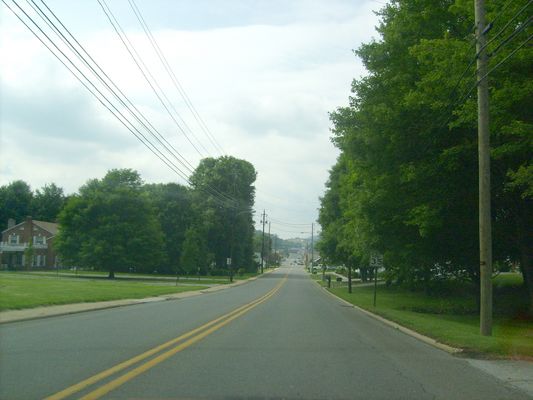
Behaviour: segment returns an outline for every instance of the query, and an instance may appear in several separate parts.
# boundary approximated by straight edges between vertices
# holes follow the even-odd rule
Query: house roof
[[[41,228],[47,231],[53,235],[54,237],[58,232],[58,230],[59,224],[45,221],[33,220],[32,219],[32,223]],[[2,233],[3,233],[20,226],[26,223],[26,221],[17,224],[13,226],[2,231]]]
[[[34,220],[32,222],[39,227],[55,235],[59,232],[58,231],[59,224],[50,222]]]

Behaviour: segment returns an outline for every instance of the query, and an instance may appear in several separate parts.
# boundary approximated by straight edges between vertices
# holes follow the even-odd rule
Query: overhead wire
[[[479,49],[476,55],[476,57],[478,57],[480,52],[484,50],[506,30],[509,25],[515,21],[527,8],[528,7],[532,4],[533,0],[529,0],[522,8],[518,10],[518,11],[500,30],[489,40],[488,40],[486,44]],[[500,16],[507,7],[508,6],[507,4],[497,16],[493,22]]]
[[[515,53],[527,44],[533,39],[533,34],[532,34],[504,58],[495,65],[488,70],[483,76],[476,81],[475,85],[472,86],[462,97],[463,100],[469,97],[473,90],[478,86],[481,81],[489,76],[489,74],[498,68],[514,55]]]
[[[68,29],[49,7],[44,0],[40,1],[55,19],[74,41],[91,62],[87,60],[53,22],[49,18],[33,0],[27,2],[41,18],[60,38],[75,54],[84,65],[91,70],[93,74],[129,112],[142,126],[150,132],[150,128],[161,140],[155,137],[174,158],[188,170],[192,172],[194,168],[183,155],[172,146],[165,138],[150,122],[144,115],[131,101],[106,73]],[[106,78],[107,79],[103,79],[100,73]],[[139,115],[142,120],[138,119]],[[167,147],[168,145],[172,151]],[[95,68],[99,71],[98,73]]]
[[[122,28],[120,24],[107,4],[105,0],[96,0],[100,6],[114,30],[126,49],[130,56],[157,98],[173,122],[198,154],[203,158],[204,154],[199,149],[193,142],[185,130],[176,119],[154,86],[155,85],[165,98],[175,113],[185,126],[185,122],[174,106],[170,101],[149,69],[146,65]],[[201,142],[198,144],[209,154]],[[148,74],[153,81],[153,85],[147,75]],[[191,131],[192,136],[198,140]]]
[[[172,115],[144,72],[140,64],[144,67],[156,85],[160,90],[180,119],[186,124],[182,117],[179,114],[162,90],[156,80],[153,76],[129,39],[116,18],[107,4],[105,0],[97,0],[97,1],[125,47],[133,60],[165,109],[190,143],[201,156],[202,154],[192,142],[188,136],[180,126],[178,122],[172,117]],[[225,200],[236,203],[235,199],[211,186],[210,190],[217,192],[219,196],[225,198]],[[192,135],[198,140],[192,131],[191,130]],[[137,56],[139,63],[137,60],[133,53]],[[199,142],[202,148],[206,148]]]
[[[532,36],[529,37],[501,61],[488,70],[486,74],[480,78],[457,98],[449,104],[444,114],[449,116],[441,126],[442,129],[452,119],[453,115],[450,111],[454,109],[457,104],[461,103],[470,96],[470,95],[483,79],[487,78],[491,72],[495,70],[511,57],[521,48],[527,44],[531,40]],[[520,9],[487,43],[478,50],[465,69],[451,91],[450,97],[454,97],[460,84],[478,58],[482,51],[484,50],[500,36],[510,24],[516,20],[533,1],[529,0],[527,4]],[[530,24],[532,18],[528,16],[528,19],[515,28],[512,33],[499,42],[496,48],[487,54],[490,57],[498,53],[503,47],[509,43]],[[493,23],[501,16],[503,12],[513,2],[509,1],[495,18],[492,22]]]
[[[9,6],[5,0],[1,0],[4,4],[26,27],[69,71],[100,103],[140,141],[155,155],[168,166],[172,170],[178,175],[182,177],[182,171],[167,160],[162,159],[157,149],[143,134],[130,124],[128,125],[125,121],[129,122],[124,116],[101,92],[86,76],[58,47],[49,37],[15,0],[11,0],[41,33],[56,49],[65,59],[69,61],[78,74],[62,60],[60,56],[38,35],[36,31],[31,28],[26,21]],[[79,75],[84,77],[88,84],[81,79]],[[108,104],[105,103],[102,97],[106,100]],[[92,90],[89,85],[93,87]]]
[[[172,161],[131,122],[87,76],[59,47],[55,42],[23,8],[14,0],[12,2],[41,34],[41,36],[24,20],[22,16],[15,11],[5,0],[1,0],[4,4],[15,16],[69,71],[105,108],[158,158],[175,173],[190,184],[190,181],[186,174]],[[94,75],[98,77],[98,80],[106,86],[108,90],[114,93],[115,98],[120,101],[137,120],[142,123],[120,98],[98,74],[76,50],[75,52],[80,60],[84,59],[84,65],[91,70]],[[212,196],[217,201],[227,206],[228,200],[237,203],[236,200],[232,199],[228,196],[218,198],[220,194],[213,190],[210,186],[201,189]],[[46,20],[42,15],[43,11],[39,8],[40,12],[28,2],[33,9],[46,23],[57,35],[61,37],[60,31],[57,27],[50,19]],[[63,36],[64,42],[71,51],[75,48],[69,40]],[[54,51],[50,45],[57,49]],[[37,6],[32,0],[33,6]],[[67,62],[73,67],[71,68],[67,63]],[[149,130],[145,124],[145,129]]]
[[[224,155],[225,153],[219,142],[218,142],[201,116],[198,112],[181,84],[175,74],[166,57],[152,33],[141,12],[134,0],[128,0],[129,4],[153,47],[158,57],[172,81],[174,86],[183,99],[199,126],[211,143],[214,148],[218,151],[220,155]]]
[[[488,57],[491,57],[498,53],[498,51],[508,43],[521,32],[529,25],[533,18],[531,15],[528,19],[521,24],[509,35],[498,44],[496,48],[489,52],[488,53]]]
[[[288,226],[310,226],[314,223],[295,223],[287,222],[271,218],[269,219],[274,223],[281,225]]]
[[[133,117],[146,129],[152,134],[152,136],[191,173],[194,173],[194,168],[164,137],[147,119],[134,105],[112,80],[102,69],[98,64],[79,43],[72,34],[46,4],[43,0],[41,1],[54,17],[60,23],[73,39],[83,50],[97,67],[126,100],[152,129],[156,132],[163,141],[172,148],[173,152],[163,143],[154,134],[138,116],[134,113],[129,108],[124,102],[102,78],[72,44],[38,6],[31,0],[31,2],[38,8],[32,7],[40,16],[44,20],[43,15],[47,18],[45,21],[51,29],[55,31],[63,41],[68,46],[73,50],[81,61],[90,68],[93,73],[112,93],[128,110]],[[210,185],[205,185],[207,186],[203,189],[223,202],[227,208],[227,202],[237,203],[237,201],[230,196],[219,191]],[[182,177],[187,183],[192,184],[185,173]],[[163,155],[167,161],[169,161],[167,157]],[[180,157],[176,158],[176,153]],[[188,164],[188,165],[183,164],[183,161]],[[31,5],[29,0],[26,1]]]

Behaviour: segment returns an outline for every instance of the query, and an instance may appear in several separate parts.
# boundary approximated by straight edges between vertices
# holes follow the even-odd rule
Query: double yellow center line
[[[261,297],[184,334],[132,358],[127,360],[54,394],[45,398],[45,400],[59,400],[64,399],[97,383],[104,379],[139,363],[139,365],[125,373],[92,391],[81,398],[83,400],[89,400],[98,399],[108,393],[174,355],[199,341],[246,313],[273,296],[287,280],[287,274],[274,288]],[[157,354],[158,355],[142,363],[141,362]]]

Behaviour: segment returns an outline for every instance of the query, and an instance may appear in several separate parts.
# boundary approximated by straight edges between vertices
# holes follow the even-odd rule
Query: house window
[[[43,236],[34,236],[34,244],[41,245],[45,244],[45,237]]]
[[[19,242],[19,236],[15,234],[11,234],[9,237],[9,244],[18,244]]]

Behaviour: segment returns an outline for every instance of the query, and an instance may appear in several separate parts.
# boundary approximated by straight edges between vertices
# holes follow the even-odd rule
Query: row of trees
[[[0,220],[3,224],[7,224],[7,220],[12,217],[15,221],[20,222],[30,215],[37,220],[55,222],[66,201],[66,197],[62,188],[53,183],[45,185],[41,188],[33,192],[28,184],[21,180],[17,180],[6,185],[0,186]]]
[[[101,179],[91,179],[65,202],[54,216],[39,218],[60,223],[60,230],[55,242],[56,249],[63,260],[62,264],[109,271],[112,278],[115,271],[127,271],[190,274],[226,274],[231,271],[227,259],[231,258],[231,270],[255,271],[253,256],[253,228],[252,210],[255,194],[254,184],[257,173],[251,163],[231,157],[222,157],[217,159],[209,158],[203,159],[190,178],[191,188],[173,183],[163,184],[144,184],[138,172],[129,169],[111,170]],[[22,219],[36,209],[22,207],[17,215],[4,201],[2,209],[7,218],[17,217]],[[30,188],[24,182],[16,181],[7,186],[11,190],[22,187]],[[52,184],[44,188],[56,187]]]
[[[330,174],[321,203],[319,221],[322,226],[321,254],[333,261],[353,267],[367,266],[372,253],[383,253],[389,281],[424,287],[429,290],[441,279],[467,279],[477,284],[479,280],[478,221],[477,112],[475,90],[468,96],[468,90],[475,87],[475,70],[467,68],[474,58],[474,2],[463,0],[393,0],[380,10],[379,39],[362,45],[356,52],[368,71],[368,76],[353,81],[350,104],[331,113],[333,143],[342,151]],[[531,162],[533,145],[533,69],[533,48],[526,46],[511,54],[531,33],[531,27],[521,30],[530,13],[520,13],[528,0],[513,1],[495,0],[488,3],[488,19],[495,24],[487,34],[494,39],[488,49],[491,54],[490,67],[495,67],[490,76],[493,233],[493,251],[496,266],[518,266],[523,274],[533,310],[533,279],[531,222],[533,218],[533,167]]]

